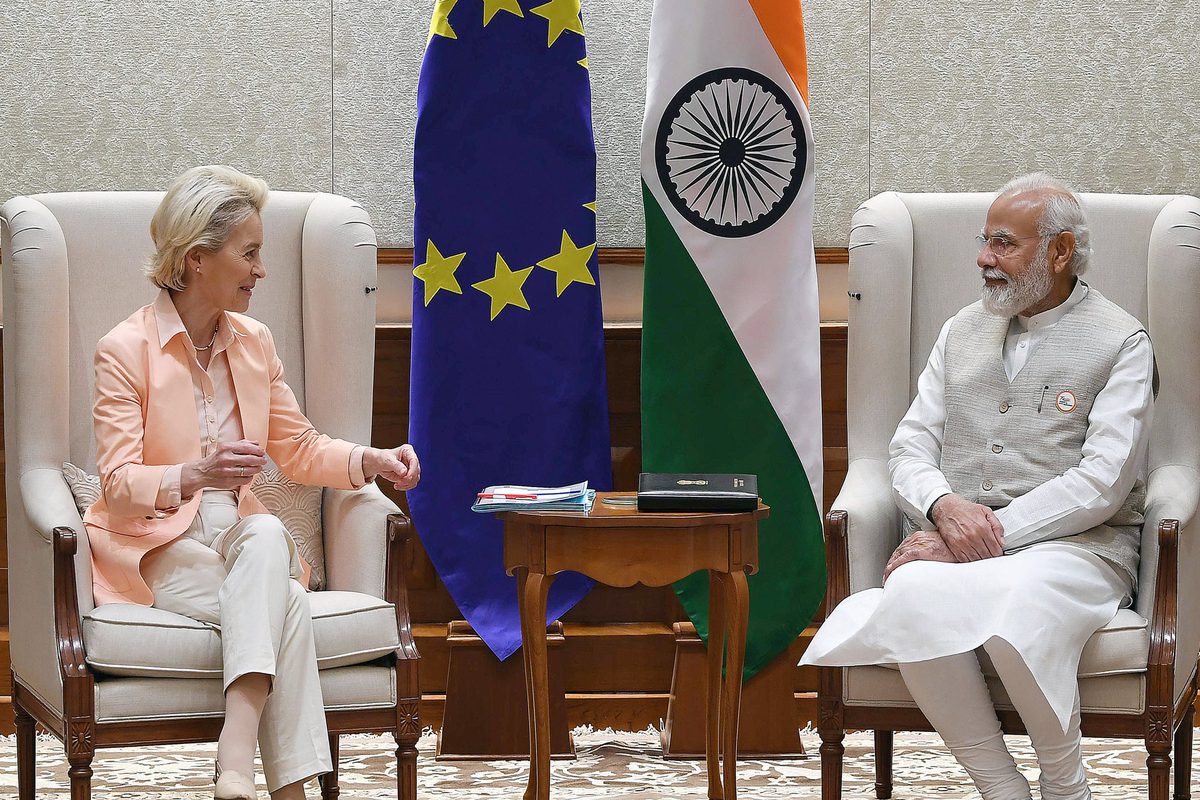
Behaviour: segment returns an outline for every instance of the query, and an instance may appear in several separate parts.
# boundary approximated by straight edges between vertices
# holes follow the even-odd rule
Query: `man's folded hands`
[[[925,560],[926,561],[957,562],[958,560],[949,549],[942,537],[937,531],[917,531],[904,539],[892,555],[885,567],[883,576],[884,582],[896,568],[911,561]]]
[[[989,507],[969,501],[959,494],[946,494],[937,500],[931,507],[931,519],[948,548],[959,562],[973,561],[1002,555],[1004,550],[1004,528]]]
[[[885,581],[896,568],[912,561],[937,561],[950,563],[972,561],[995,557],[1004,554],[1004,533],[1002,525],[990,508],[970,501],[958,494],[945,494],[932,505],[931,518],[937,528],[932,531],[918,531],[904,539],[886,564],[883,577]]]

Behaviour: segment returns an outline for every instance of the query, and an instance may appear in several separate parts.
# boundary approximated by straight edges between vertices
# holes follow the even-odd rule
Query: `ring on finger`
[[[245,477],[245,471],[244,467],[239,467],[239,477]]]

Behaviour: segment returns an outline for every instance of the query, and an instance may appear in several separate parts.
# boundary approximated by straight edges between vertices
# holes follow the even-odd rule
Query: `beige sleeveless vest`
[[[980,301],[960,311],[952,321],[945,346],[945,388],[946,426],[940,467],[954,491],[970,500],[997,509],[1080,463],[1092,403],[1106,384],[1123,342],[1144,328],[1139,321],[1090,287],[1085,297],[1055,324],[1010,384],[1004,371],[1003,350],[1010,320],[984,311]],[[1054,540],[1096,553],[1127,573],[1136,586],[1146,487],[1140,479],[1116,513],[1105,523],[1078,534]]]

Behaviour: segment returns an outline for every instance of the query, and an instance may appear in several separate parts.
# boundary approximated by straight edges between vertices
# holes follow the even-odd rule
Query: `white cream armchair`
[[[1200,201],[1191,196],[1083,195],[1091,224],[1094,255],[1085,279],[1145,323],[1153,341],[1161,380],[1152,435],[1147,502],[1137,600],[1088,641],[1079,671],[1084,736],[1140,737],[1147,744],[1150,800],[1167,800],[1173,739],[1176,750],[1176,798],[1187,797],[1200,637],[1200,524],[1195,520],[1200,489]],[[850,304],[848,354],[848,475],[825,523],[830,608],[850,593],[881,585],[882,569],[901,536],[901,515],[893,500],[887,464],[889,440],[915,393],[916,382],[944,320],[979,296],[975,236],[980,230],[993,194],[885,194],[870,199],[854,214],[850,246]],[[891,797],[892,733],[898,730],[931,730],[894,668],[868,666],[820,669],[819,694],[823,800],[840,798],[844,729],[874,729],[878,798]],[[1006,732],[1019,733],[1022,726],[993,675],[988,681]]]
[[[89,798],[92,756],[99,747],[216,740],[223,714],[219,638],[205,626],[169,612],[124,604],[93,607],[88,539],[61,470],[65,460],[95,472],[91,413],[94,345],[112,326],[152,299],[155,291],[139,270],[152,250],[148,224],[162,194],[146,192],[52,194],[13,198],[0,209],[4,312],[4,413],[14,707],[17,727],[19,800],[34,800],[34,721],[39,722],[66,744],[72,800]],[[376,242],[365,210],[347,199],[329,194],[273,192],[263,214],[267,279],[256,293],[251,313],[271,326],[290,385],[318,430],[362,443],[370,440],[374,349]],[[329,590],[310,594],[322,688],[335,763],[340,732],[391,732],[397,740],[399,800],[415,799],[415,743],[419,735],[416,650],[410,630],[402,568],[410,523],[373,483],[358,491],[324,490],[321,521]],[[324,798],[338,796],[336,767],[321,783]]]

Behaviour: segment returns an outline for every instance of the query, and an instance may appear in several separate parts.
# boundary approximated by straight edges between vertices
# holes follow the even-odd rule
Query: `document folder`
[[[755,510],[758,506],[757,476],[750,474],[694,474],[672,473],[640,473],[636,508],[641,511],[686,512],[742,512]]]

